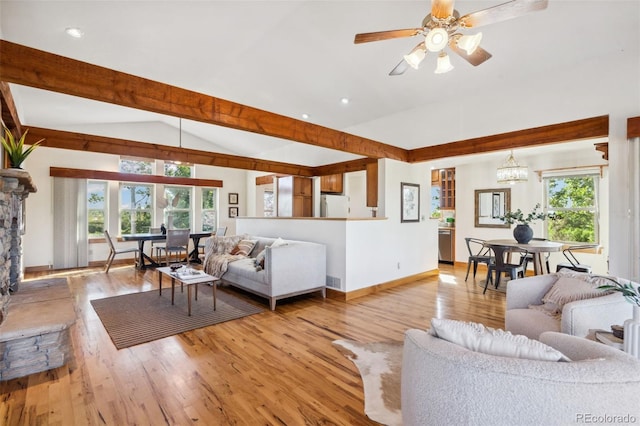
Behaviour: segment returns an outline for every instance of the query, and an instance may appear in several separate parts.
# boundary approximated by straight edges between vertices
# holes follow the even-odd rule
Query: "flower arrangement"
[[[509,225],[516,223],[522,225],[527,225],[532,222],[536,220],[543,220],[548,219],[553,220],[559,217],[554,213],[545,213],[540,210],[541,206],[539,202],[530,213],[525,216],[521,209],[518,209],[514,212],[506,212],[505,215],[499,218]]]
[[[11,167],[18,169],[28,156],[44,139],[42,139],[32,144],[30,147],[23,151],[25,140],[28,130],[23,133],[20,139],[16,141],[13,135],[8,128],[3,125],[3,134],[1,140],[2,145],[7,153]]]

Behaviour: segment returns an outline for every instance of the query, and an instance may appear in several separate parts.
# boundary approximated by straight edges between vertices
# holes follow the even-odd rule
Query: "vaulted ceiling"
[[[428,147],[460,141],[468,152],[449,151],[454,155],[482,152],[484,137],[581,119],[567,111],[566,106],[556,114],[540,113],[540,99],[521,98],[539,85],[549,93],[562,92],[578,74],[586,87],[599,79],[598,70],[583,65],[614,60],[638,61],[638,1],[550,1],[546,10],[482,28],[484,46],[494,57],[476,68],[452,56],[455,69],[447,74],[433,75],[435,58],[428,57],[422,68],[394,77],[386,75],[416,43],[416,39],[399,39],[354,46],[353,38],[356,33],[418,26],[431,7],[428,1],[198,1],[121,2],[105,1],[0,1],[0,37],[11,45],[52,53],[64,59],[60,68],[48,74],[27,63],[21,73],[34,72],[23,80],[0,77],[8,84],[20,122],[31,128],[134,141],[215,153],[256,161],[291,164],[311,168],[371,157],[424,160],[435,154]],[[132,89],[128,100],[108,80],[95,87],[98,97],[49,86],[81,79],[84,69],[70,65],[80,61],[190,91],[219,102],[236,122],[203,120],[185,109],[169,111],[159,108],[140,108],[145,92]],[[455,7],[463,14],[502,3],[494,1],[457,1]],[[85,31],[82,39],[71,39],[63,30],[74,25]],[[3,55],[0,59],[2,70],[20,60]],[[263,123],[273,123],[273,117],[280,117],[279,128],[268,129]],[[188,105],[194,98],[187,95],[183,99],[192,112],[203,105]],[[120,95],[115,104],[99,96]],[[347,105],[339,101],[345,96],[351,100]]]

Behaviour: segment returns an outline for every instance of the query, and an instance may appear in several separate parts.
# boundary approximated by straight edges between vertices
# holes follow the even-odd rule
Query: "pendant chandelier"
[[[520,182],[526,182],[528,179],[528,167],[519,165],[519,164],[515,159],[512,150],[502,166],[497,169],[497,182],[500,183],[513,185]]]

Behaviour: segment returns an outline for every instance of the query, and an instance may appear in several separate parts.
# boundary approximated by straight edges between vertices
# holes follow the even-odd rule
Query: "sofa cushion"
[[[542,332],[549,331],[561,332],[561,323],[559,319],[543,312],[531,309],[521,308],[523,309],[511,309],[506,311],[505,316],[505,329],[509,330],[512,334],[526,336],[531,339],[538,339]]]
[[[562,353],[547,345],[522,335],[515,335],[504,330],[490,328],[478,323],[432,318],[430,334],[477,352],[499,356],[546,361],[570,361]]]
[[[226,279],[232,279],[230,278],[249,280],[258,283],[266,285],[268,284],[266,273],[263,271],[256,271],[254,264],[254,259],[250,258],[243,258],[229,263]]]
[[[530,305],[529,307],[540,311],[551,316],[559,317],[565,304],[575,301],[604,296],[612,292],[598,289],[599,286],[612,283],[607,278],[574,271],[566,269],[562,269],[557,273],[558,279],[554,284],[542,298],[543,305]]]
[[[256,245],[257,240],[245,239],[241,239],[237,244],[231,251],[230,254],[235,255],[240,255],[249,256],[249,255]]]

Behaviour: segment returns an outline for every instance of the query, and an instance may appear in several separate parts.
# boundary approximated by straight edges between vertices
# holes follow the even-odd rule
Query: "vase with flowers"
[[[529,225],[532,222],[538,220],[543,220],[548,219],[553,220],[557,218],[556,213],[546,213],[540,210],[541,206],[539,202],[531,212],[525,215],[520,208],[513,212],[510,211],[505,213],[505,215],[499,218],[509,225],[516,224],[513,233],[514,237],[518,243],[526,244],[533,238],[533,231]]]
[[[624,283],[619,282],[611,278],[605,277],[613,283],[597,287],[598,289],[606,291],[616,291],[621,293],[628,302],[632,304],[633,308],[632,318],[625,321],[624,324],[623,345],[624,351],[640,359],[640,285],[631,281]]]

